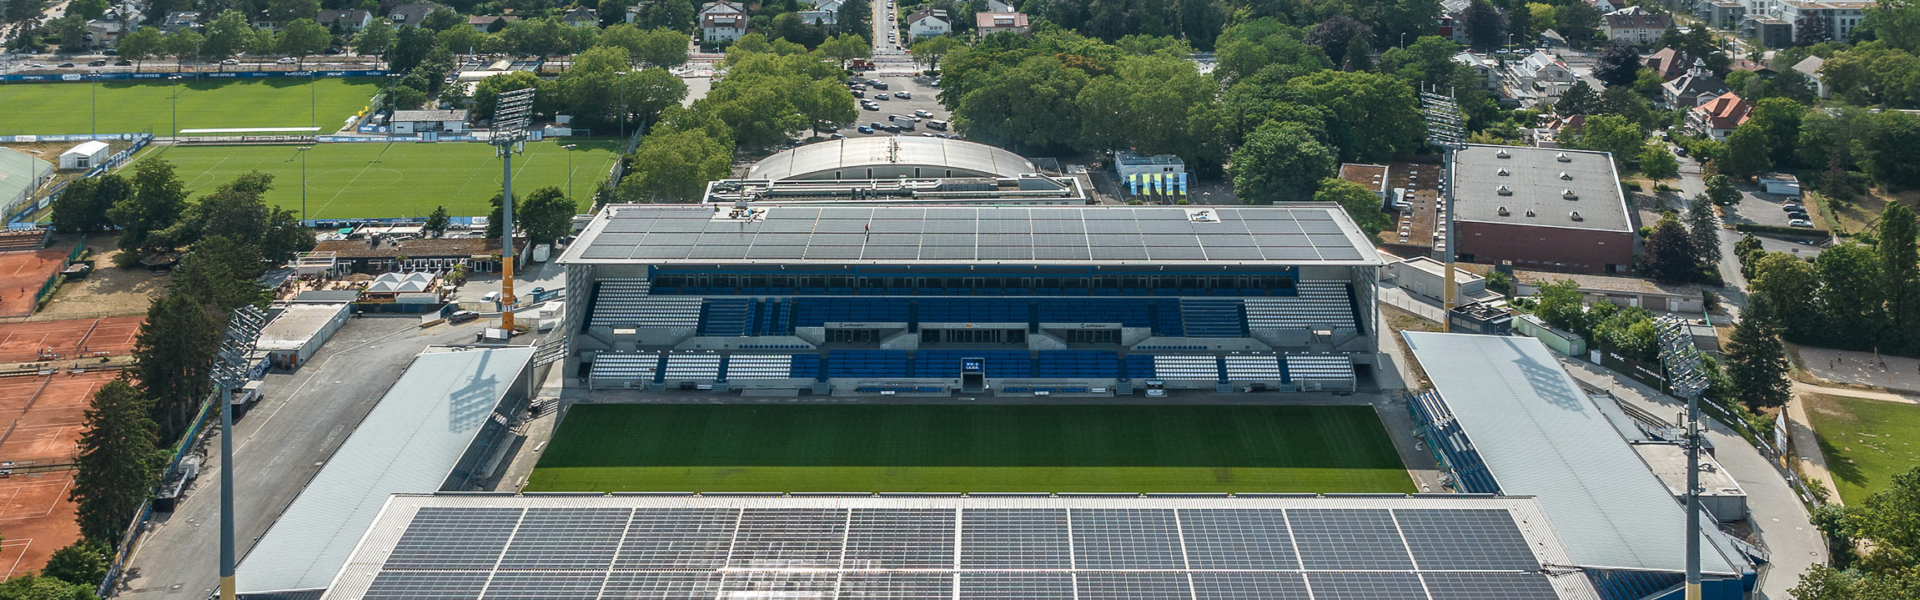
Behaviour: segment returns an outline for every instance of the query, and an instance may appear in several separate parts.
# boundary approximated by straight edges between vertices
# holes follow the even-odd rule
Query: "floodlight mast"
[[[257,339],[266,322],[266,315],[259,309],[249,304],[233,311],[209,376],[216,385],[221,419],[221,481],[220,600],[237,600],[237,588],[235,574],[235,542],[232,438],[233,434],[233,392],[247,381],[250,369],[249,358],[256,346]]]
[[[1662,362],[1667,371],[1671,390],[1687,399],[1686,445],[1688,461],[1686,507],[1686,531],[1685,600],[1702,600],[1701,554],[1700,493],[1699,473],[1700,469],[1701,436],[1699,398],[1710,385],[1710,379],[1700,352],[1695,348],[1689,331],[1683,322],[1670,315],[1661,318],[1656,325]]]
[[[1444,331],[1451,331],[1451,312],[1457,305],[1457,287],[1455,270],[1456,240],[1454,229],[1454,196],[1452,184],[1455,152],[1465,147],[1464,119],[1451,94],[1439,94],[1437,86],[1428,91],[1424,86],[1420,95],[1423,115],[1428,129],[1428,142],[1442,150],[1444,163],[1443,174],[1439,181],[1442,210],[1441,220],[1444,270],[1443,301],[1444,316],[1441,323]]]
[[[502,222],[503,249],[502,256],[502,327],[511,335],[515,328],[513,308],[518,303],[514,291],[514,197],[512,189],[512,155],[524,152],[524,143],[527,137],[526,129],[530,121],[535,90],[529,88],[504,93],[499,96],[493,130],[490,143],[496,147],[497,154],[503,161]]]

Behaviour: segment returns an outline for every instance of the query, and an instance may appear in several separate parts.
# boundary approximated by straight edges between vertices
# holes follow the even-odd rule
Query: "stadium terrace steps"
[[[593,363],[590,377],[596,387],[602,385],[623,386],[635,382],[653,381],[662,359],[658,353],[603,353],[598,356]]]
[[[756,303],[748,299],[706,299],[702,307],[698,331],[700,336],[737,337],[747,335],[752,320],[751,315]]]
[[[604,292],[595,300],[591,320],[593,326],[628,327],[696,327],[700,324],[702,301],[697,298],[680,298],[641,296],[637,297],[609,296]]]
[[[672,353],[667,356],[662,380],[684,381],[688,380],[711,381],[720,379],[721,355],[714,353]]]
[[[1123,357],[1114,351],[1066,350],[1030,351],[1004,350],[838,350],[827,354],[723,354],[709,351],[600,353],[595,361],[590,375],[597,387],[630,387],[633,383],[660,382],[850,378],[857,379],[958,379],[961,375],[961,362],[968,358],[983,358],[988,379],[1157,379],[1229,383],[1239,381],[1347,380],[1355,376],[1350,357],[1334,354],[1296,355],[1258,354],[1128,354]]]
[[[1328,354],[1324,355],[1286,355],[1286,369],[1294,379],[1321,379],[1348,380],[1356,377],[1356,373],[1350,357],[1342,355]]]
[[[1345,282],[1301,281],[1298,285],[1298,295],[1293,297],[1248,298],[1243,302],[1248,326],[1256,329],[1302,328],[1315,326],[1357,327],[1349,289]]]
[[[1243,337],[1247,335],[1247,324],[1241,301],[1237,299],[1182,299],[1179,303],[1182,327],[1187,337],[1207,337],[1230,338]]]
[[[735,354],[728,359],[725,371],[726,380],[750,380],[787,379],[793,377],[793,363],[797,355],[761,354]]]

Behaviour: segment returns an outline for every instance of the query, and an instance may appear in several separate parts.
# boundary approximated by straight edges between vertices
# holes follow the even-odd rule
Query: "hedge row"
[[[1734,225],[1737,231],[1751,233],[1767,233],[1792,236],[1825,238],[1831,237],[1832,233],[1826,230],[1765,225],[1749,223],[1739,223]]]

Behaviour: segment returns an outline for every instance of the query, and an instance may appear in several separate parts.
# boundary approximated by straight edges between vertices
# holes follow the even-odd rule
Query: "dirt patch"
[[[140,268],[122,269],[113,266],[113,257],[118,254],[110,234],[96,234],[87,240],[89,254],[87,258],[94,261],[96,269],[84,279],[66,281],[49,302],[27,321],[46,321],[145,315],[153,298],[165,293],[171,279]],[[59,236],[71,240],[79,236]]]
[[[1838,201],[1817,193],[1806,194],[1812,201],[1810,207],[1818,223],[1823,223],[1837,234],[1848,235],[1874,231],[1878,225],[1878,220],[1890,201],[1898,201],[1912,208],[1920,208],[1920,192],[1904,192],[1889,196],[1884,190],[1874,189],[1867,195],[1857,197],[1850,201]]]
[[[1399,308],[1381,303],[1380,308],[1390,336],[1394,341],[1401,355],[1406,358],[1407,364],[1419,381],[1409,383],[1409,387],[1417,389],[1431,386],[1430,379],[1420,364],[1413,359],[1414,355],[1399,332],[1406,331],[1439,332],[1442,328],[1440,324]]]

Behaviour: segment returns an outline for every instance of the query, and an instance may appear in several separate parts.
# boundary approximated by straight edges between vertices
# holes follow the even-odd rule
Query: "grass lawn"
[[[1893,476],[1920,465],[1920,406],[1893,402],[1820,395],[1809,395],[1808,413],[1842,500],[1848,503],[1856,503],[1885,488]]]
[[[345,119],[366,107],[379,88],[379,78],[278,78],[255,80],[229,80],[170,83],[154,82],[0,84],[0,135],[45,134],[134,133],[150,131],[163,137],[177,129],[318,126],[328,135],[344,124]],[[174,127],[176,90],[178,95],[178,128]]]
[[[529,480],[528,491],[1171,492],[1411,492],[1416,491],[1371,406],[863,405],[708,405],[577,405],[570,410]]]
[[[491,145],[465,142],[413,143],[334,143],[314,145],[306,158],[306,218],[321,219],[406,217],[423,217],[442,204],[455,216],[485,216],[491,213],[490,199],[500,191],[501,163]],[[163,159],[172,162],[179,176],[194,194],[206,193],[250,170],[275,174],[275,187],[268,195],[268,202],[297,211],[301,208],[302,159],[296,146],[204,146],[158,147],[141,155],[137,160]],[[616,161],[620,141],[570,141],[575,149],[563,150],[559,142],[526,143],[526,152],[514,158],[516,196],[523,198],[542,186],[567,188],[569,165],[573,173],[573,190],[583,212],[591,209],[593,189]]]

